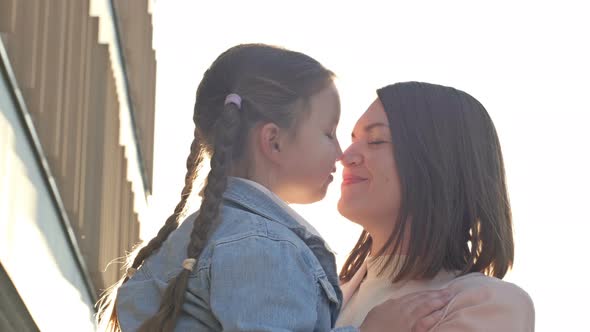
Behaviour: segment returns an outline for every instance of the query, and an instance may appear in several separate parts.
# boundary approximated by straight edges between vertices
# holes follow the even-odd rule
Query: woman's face
[[[362,226],[371,233],[376,231],[389,233],[393,227],[399,211],[401,200],[401,187],[393,151],[392,138],[388,120],[382,102],[377,98],[357,122],[352,133],[352,143],[344,152],[341,158],[341,162],[344,167],[341,191],[341,197],[338,204],[338,210],[343,216]]]

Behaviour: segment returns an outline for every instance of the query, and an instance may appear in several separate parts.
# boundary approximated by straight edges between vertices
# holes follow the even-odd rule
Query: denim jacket
[[[353,327],[333,328],[342,303],[342,293],[339,287],[334,255],[328,251],[322,238],[313,234],[275,201],[261,190],[241,179],[230,178],[221,209],[221,222],[210,238],[190,276],[180,316],[176,323],[175,331],[359,331]],[[120,287],[117,297],[117,310],[119,323],[123,331],[135,331],[141,323],[157,311],[164,291],[169,281],[181,271],[196,214],[192,214],[169,237],[158,251],[148,258],[132,278]]]

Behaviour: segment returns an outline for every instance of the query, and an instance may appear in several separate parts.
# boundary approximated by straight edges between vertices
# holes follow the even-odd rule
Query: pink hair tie
[[[231,103],[236,105],[239,108],[241,108],[242,99],[239,95],[234,93],[231,93],[227,95],[224,105],[227,105]]]

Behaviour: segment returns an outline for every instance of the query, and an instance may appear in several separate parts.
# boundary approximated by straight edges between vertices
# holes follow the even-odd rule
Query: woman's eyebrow
[[[364,132],[368,132],[378,127],[390,127],[386,124],[381,122],[378,122],[370,124],[366,126],[365,125]],[[353,138],[355,138],[355,135],[353,131],[351,134],[352,139]]]

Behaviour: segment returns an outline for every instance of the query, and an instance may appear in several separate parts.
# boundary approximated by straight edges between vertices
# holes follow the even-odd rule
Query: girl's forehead
[[[311,113],[311,117],[317,120],[321,119],[324,120],[337,123],[340,117],[340,103],[339,98],[337,92],[329,90],[336,89],[333,87],[327,87],[319,93],[311,97],[309,103]]]

